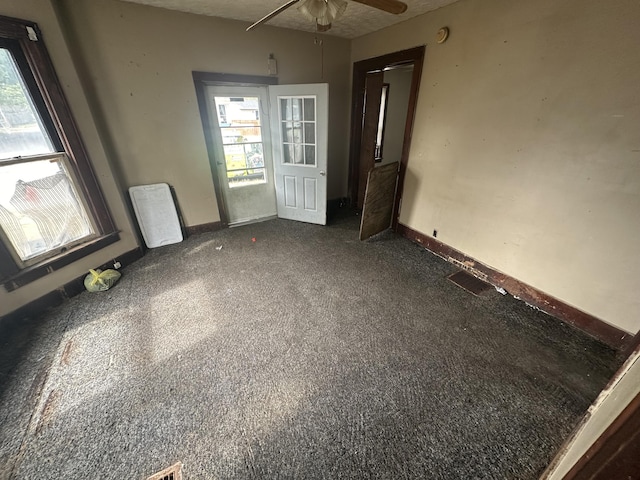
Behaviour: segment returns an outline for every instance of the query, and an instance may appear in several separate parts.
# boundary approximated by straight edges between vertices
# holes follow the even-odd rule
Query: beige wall
[[[348,138],[350,41],[325,36],[323,47],[314,44],[314,35],[266,26],[246,33],[246,23],[189,14],[112,0],[93,0],[89,2],[60,0],[61,14],[66,20],[67,31],[74,40],[80,68],[95,89],[94,98],[114,152],[125,186],[162,182],[172,184],[187,225],[197,225],[219,220],[214,188],[191,74],[193,70],[237,74],[268,75],[267,62],[269,52],[274,54],[278,64],[278,79],[280,84],[329,82],[330,88],[330,113],[328,187],[329,199],[344,196],[346,191],[348,164]],[[324,73],[322,58],[324,48]]]
[[[41,30],[55,68],[76,120],[113,217],[120,232],[121,240],[106,248],[47,276],[9,293],[0,287],[0,317],[34,300],[74,279],[93,268],[137,247],[137,241],[119,189],[114,180],[110,165],[102,145],[84,94],[74,68],[53,8],[48,0],[0,0],[0,15],[15,17],[37,22]]]
[[[438,229],[438,240],[628,332],[636,333],[640,326],[640,223],[638,217],[640,210],[640,38],[640,2],[628,0],[605,2],[597,0],[465,0],[352,42],[352,57],[355,61],[427,43],[427,48],[400,218],[400,222],[426,234]],[[452,30],[448,41],[440,46],[434,41],[437,30],[446,24]]]

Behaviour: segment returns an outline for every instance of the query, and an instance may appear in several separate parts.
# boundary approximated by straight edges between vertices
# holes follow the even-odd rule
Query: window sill
[[[96,238],[90,241],[69,249],[65,252],[45,260],[39,263],[26,268],[9,278],[3,281],[3,285],[6,291],[10,292],[41,278],[105,247],[118,241],[120,237],[118,232],[114,232]]]

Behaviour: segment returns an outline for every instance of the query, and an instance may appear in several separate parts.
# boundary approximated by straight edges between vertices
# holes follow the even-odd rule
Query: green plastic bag
[[[121,273],[113,269],[109,269],[102,271],[99,269],[94,270],[90,269],[89,274],[85,277],[84,282],[85,287],[89,292],[105,291],[112,287],[118,280],[121,276]]]

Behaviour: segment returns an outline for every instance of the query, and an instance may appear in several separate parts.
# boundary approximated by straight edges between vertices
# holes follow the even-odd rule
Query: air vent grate
[[[460,271],[449,276],[448,275],[448,279],[465,290],[473,294],[474,295],[478,296],[485,292],[489,291],[492,287],[491,285],[479,279],[464,271]]]
[[[147,480],[182,480],[182,463],[178,462],[172,466],[165,469],[147,478]]]

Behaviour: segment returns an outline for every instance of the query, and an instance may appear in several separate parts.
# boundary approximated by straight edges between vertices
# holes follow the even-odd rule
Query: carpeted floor
[[[142,479],[180,460],[184,463],[184,479],[361,478],[536,479],[619,364],[614,351],[559,322],[498,291],[476,298],[446,279],[456,268],[390,232],[364,243],[357,240],[357,217],[345,214],[327,227],[277,220],[191,237],[183,243],[150,251],[143,259],[124,269],[121,281],[110,292],[84,293],[1,339],[0,387],[0,479]]]

